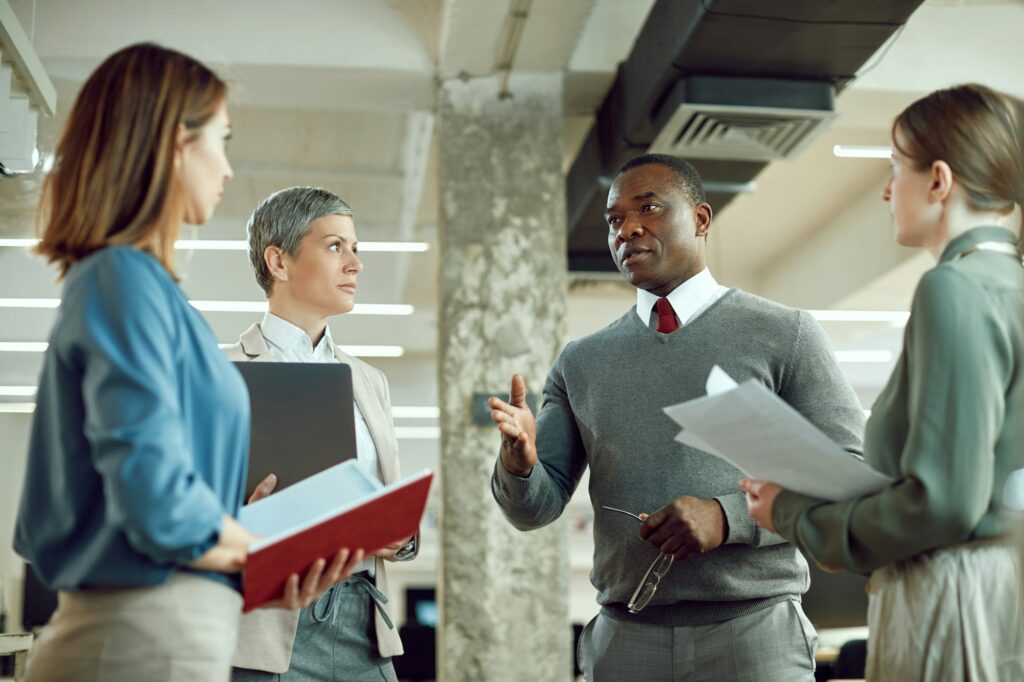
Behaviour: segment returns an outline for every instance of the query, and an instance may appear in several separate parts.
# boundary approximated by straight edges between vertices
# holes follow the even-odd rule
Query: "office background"
[[[656,32],[648,19],[669,0],[305,0],[291,3],[122,0],[3,0],[0,4],[6,22],[16,19],[29,42],[20,56],[5,45],[0,83],[1,160],[12,172],[46,168],[63,119],[84,77],[109,53],[134,41],[153,40],[209,61],[232,81],[230,112],[235,131],[228,153],[236,173],[211,223],[183,233],[177,260],[186,292],[199,303],[221,343],[230,343],[261,314],[262,297],[238,243],[251,208],[275,189],[300,184],[324,185],[353,205],[364,258],[356,313],[332,322],[333,338],[384,371],[390,381],[404,472],[435,468],[442,479],[457,472],[442,466],[440,338],[449,331],[441,313],[444,281],[456,266],[443,259],[446,184],[454,181],[446,161],[441,106],[457,88],[483,82],[508,95],[507,106],[528,102],[539,78],[555,85],[557,107],[537,114],[538,127],[560,120],[561,170],[570,181],[566,190],[566,236],[567,290],[543,293],[566,301],[561,343],[597,330],[629,309],[635,297],[601,253],[604,226],[591,220],[587,197],[600,196],[607,170],[590,160],[593,130],[609,125],[605,103],[616,97],[615,82],[641,88],[619,65]],[[715,152],[701,164],[716,213],[709,244],[710,266],[719,282],[815,311],[867,410],[893,366],[914,284],[932,259],[895,245],[881,190],[888,173],[889,124],[896,112],[929,90],[973,80],[1022,96],[1024,2],[1009,0],[926,0],[922,2],[848,3],[846,21],[872,23],[872,12],[890,13],[885,29],[866,36],[849,27],[850,45],[831,44],[834,17],[819,16],[810,1],[788,3],[787,17],[769,17],[762,2],[705,3],[704,7],[752,17],[750,26],[704,13],[695,25],[689,58],[728,55],[728,75],[799,81],[821,71],[838,90],[830,111],[823,111],[786,159],[748,147]],[[0,426],[0,575],[9,628],[20,622],[24,566],[10,547],[20,491],[35,382],[59,291],[53,271],[27,252],[39,171],[0,177]],[[560,526],[568,551],[568,621],[584,623],[597,611],[589,581],[592,517],[584,479]],[[404,619],[406,589],[433,589],[442,576],[442,495],[436,486],[424,524],[420,558],[393,568],[397,615]],[[806,22],[789,75],[778,63],[785,25]],[[867,52],[853,73],[829,72],[842,50]],[[664,146],[685,133],[662,113],[663,129],[649,132]],[[37,91],[25,64],[37,58],[54,95]],[[700,44],[701,31],[732,31],[734,41]],[[450,439],[489,428],[471,424],[467,394],[464,424]],[[424,619],[432,619],[429,593],[415,592]],[[756,88],[750,91],[749,116],[763,115]],[[463,509],[501,523],[493,509]],[[473,387],[480,392],[508,390],[504,383]],[[765,60],[776,60],[776,73],[758,73]],[[529,386],[539,390],[544,376],[528,375]],[[491,191],[488,177],[478,177],[479,193]]]

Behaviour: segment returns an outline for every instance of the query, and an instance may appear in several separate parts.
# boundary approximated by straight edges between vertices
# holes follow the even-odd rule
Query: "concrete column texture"
[[[438,675],[445,682],[565,681],[573,676],[568,604],[569,570],[566,526],[563,520],[527,534],[516,530],[505,520],[490,493],[490,480],[499,445],[499,434],[493,425],[475,425],[470,414],[473,393],[507,394],[512,373],[524,374],[528,390],[539,398],[544,380],[566,334],[567,278],[565,183],[561,172],[563,137],[563,76],[543,74],[513,77],[511,99],[499,99],[499,79],[446,80],[439,87],[441,296],[439,326],[439,388],[442,407],[440,621],[438,636]]]

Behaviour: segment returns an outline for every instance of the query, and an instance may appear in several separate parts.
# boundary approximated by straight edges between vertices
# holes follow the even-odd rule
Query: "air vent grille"
[[[650,151],[697,159],[722,159],[765,162],[791,158],[805,147],[815,135],[826,127],[834,116],[832,111],[685,103],[680,105],[651,145]]]

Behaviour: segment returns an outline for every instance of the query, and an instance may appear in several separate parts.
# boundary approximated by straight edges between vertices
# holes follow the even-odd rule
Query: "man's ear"
[[[710,230],[713,218],[713,211],[711,206],[706,202],[701,202],[694,207],[693,212],[695,227],[695,236],[699,238],[706,237]]]
[[[941,160],[933,162],[930,169],[931,177],[931,182],[929,190],[929,203],[935,203],[944,201],[952,191],[954,183],[954,177],[951,169],[948,163]]]

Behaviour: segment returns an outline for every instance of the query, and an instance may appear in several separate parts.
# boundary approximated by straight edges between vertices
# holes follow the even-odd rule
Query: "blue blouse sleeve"
[[[80,329],[69,346],[83,373],[82,397],[85,408],[85,435],[90,444],[93,465],[102,478],[109,520],[123,529],[132,546],[158,563],[185,564],[195,559],[217,542],[224,510],[216,494],[198,475],[184,437],[180,395],[189,388],[181,385],[176,368],[176,354],[180,353],[179,332],[173,305],[174,285],[148,256],[126,250],[111,259],[110,267],[98,270],[81,291]]]

